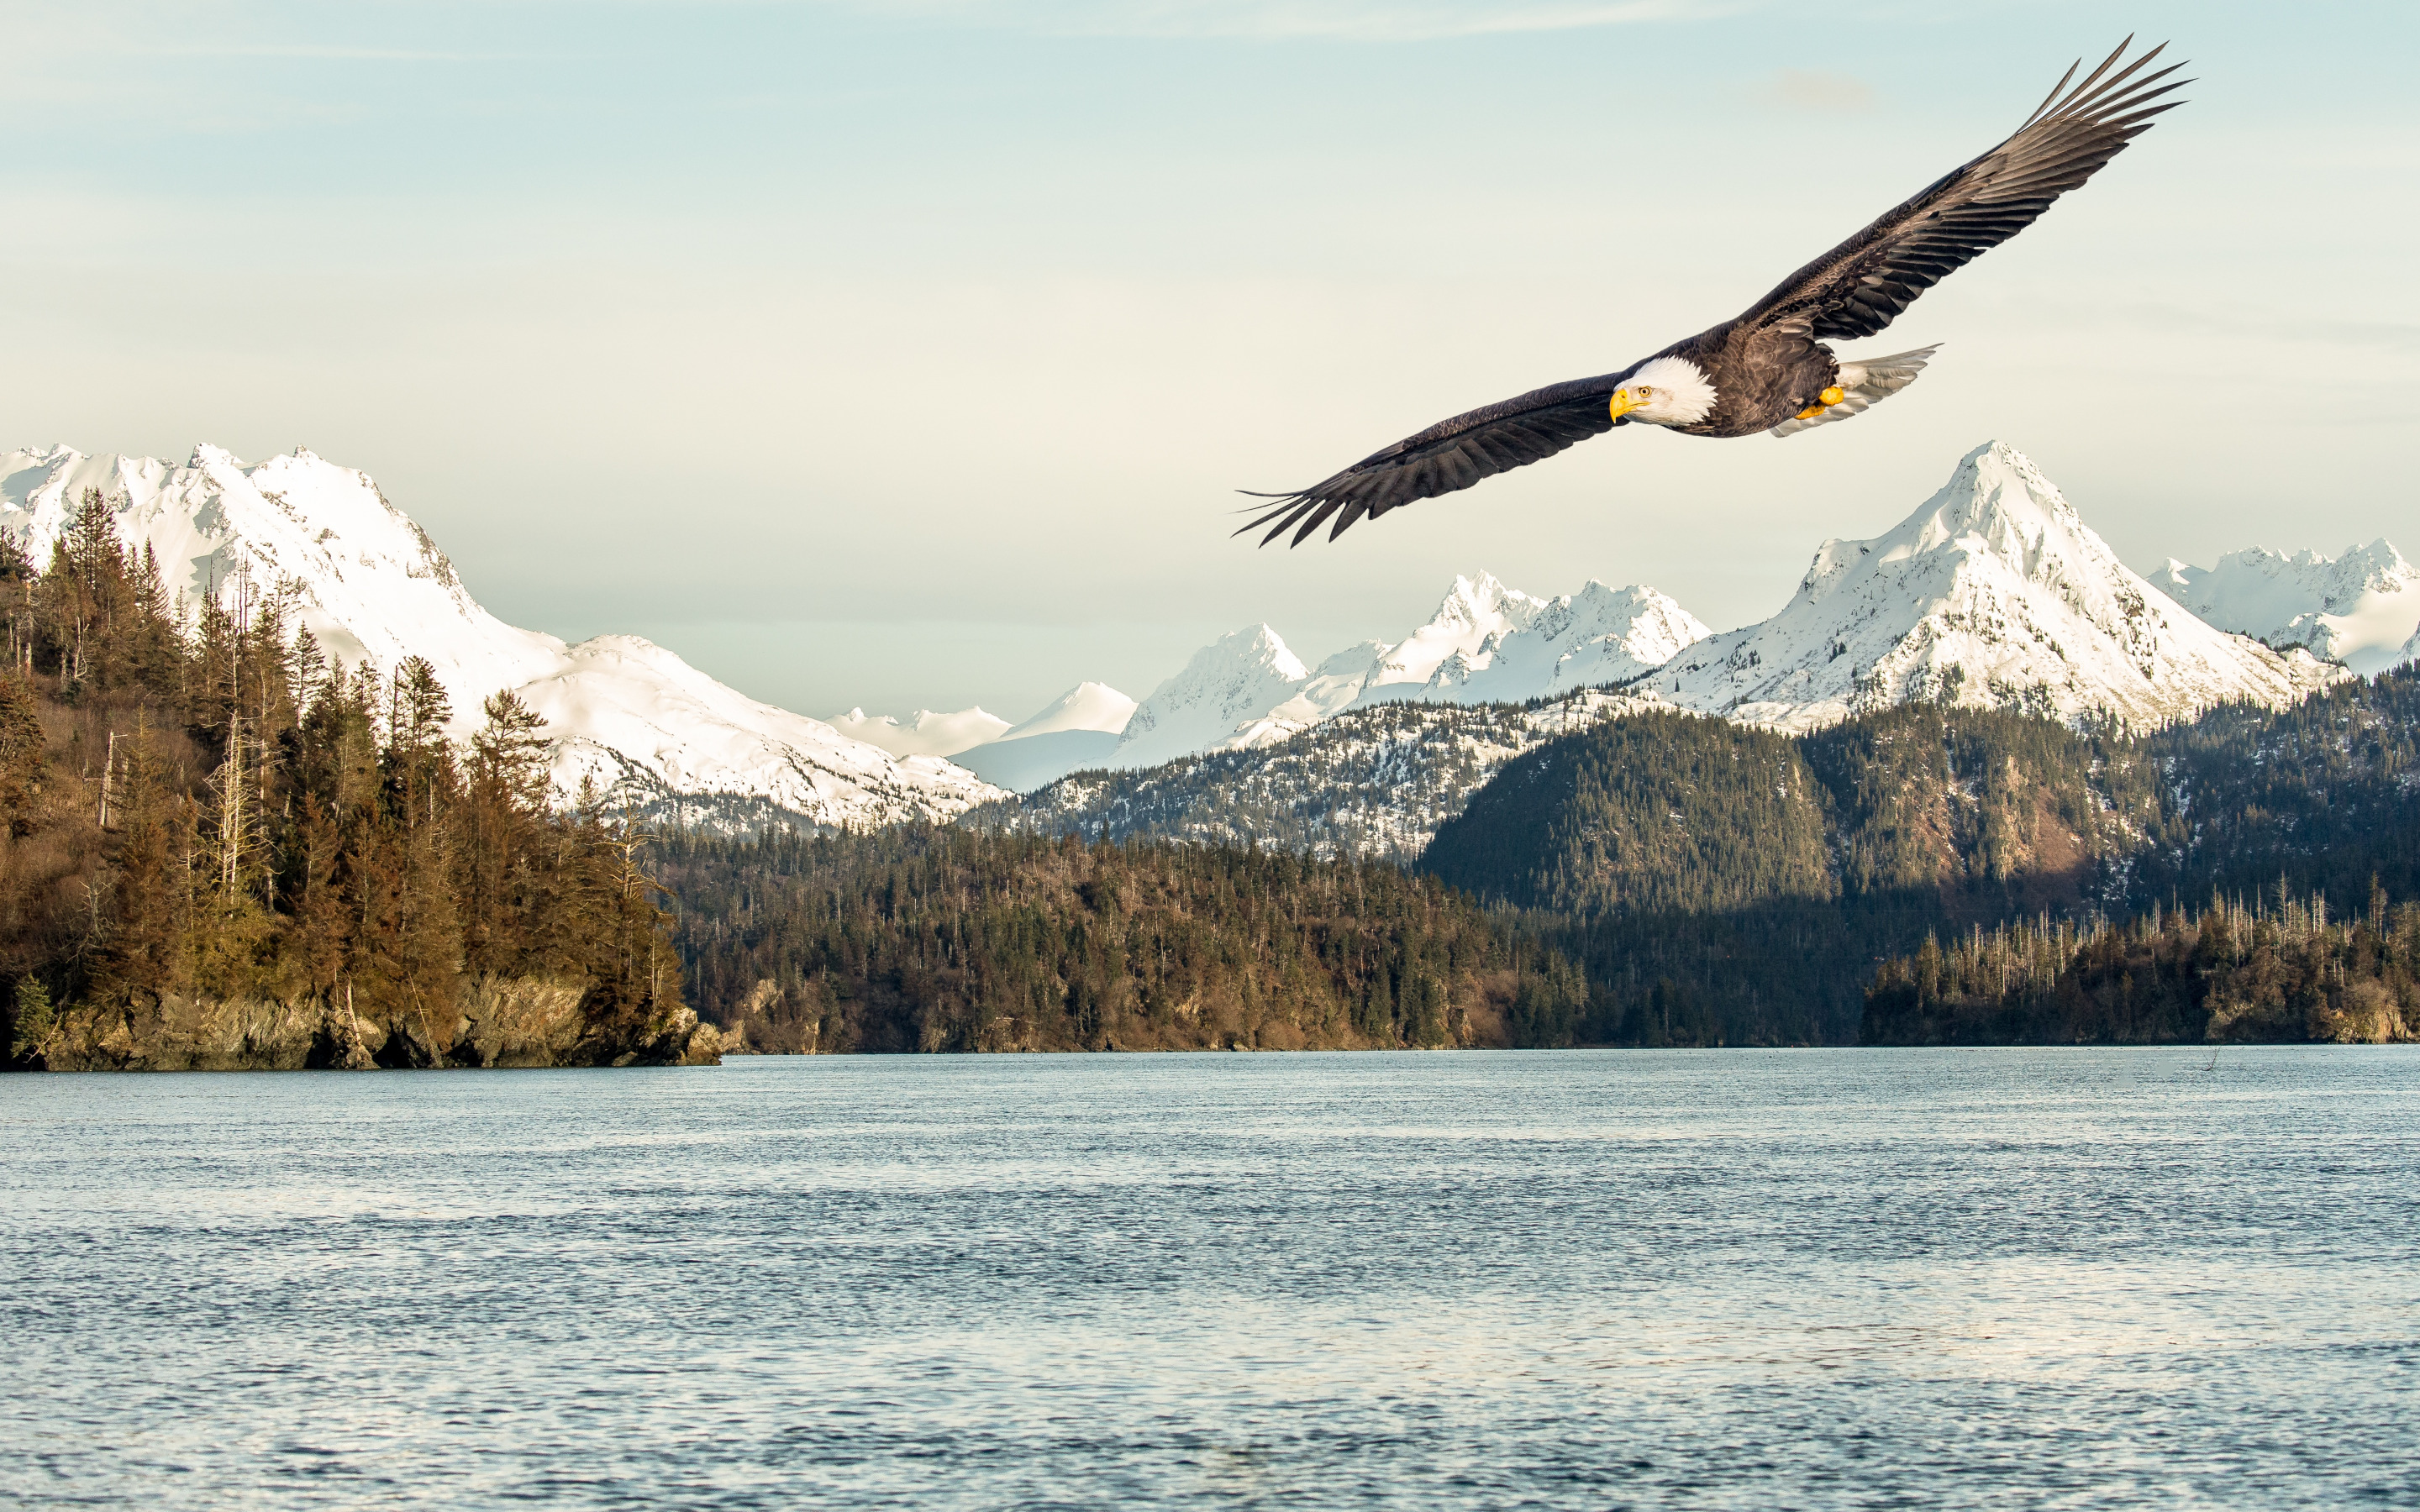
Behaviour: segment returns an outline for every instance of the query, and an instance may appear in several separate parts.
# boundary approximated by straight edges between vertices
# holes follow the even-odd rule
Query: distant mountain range
[[[2170,563],[2149,579],[2127,567],[2026,456],[1997,441],[1962,457],[1947,484],[1891,532],[1871,540],[1824,542],[1791,601],[1771,619],[1717,636],[1668,596],[1650,587],[1589,583],[1578,594],[1541,600],[1481,573],[1455,580],[1431,620],[1398,641],[1367,640],[1309,667],[1269,625],[1248,625],[1208,645],[1142,700],[1113,747],[1085,759],[1114,770],[1141,770],[1199,753],[1270,747],[1347,711],[1383,702],[1528,703],[1583,687],[1614,687],[1651,702],[1789,731],[1820,728],[1856,712],[1916,701],[2072,717],[2099,711],[2143,727],[2235,699],[2279,706],[2339,678],[2420,655],[2420,576],[2383,540],[2333,561],[2307,551],[2290,559],[2262,548],[2233,554],[2212,572]],[[1038,763],[1001,780],[1023,792],[1058,774]]]
[[[0,528],[40,563],[86,487],[114,501],[127,541],[152,548],[170,588],[191,604],[245,582],[255,594],[282,589],[331,654],[388,668],[415,654],[434,664],[466,732],[489,693],[512,687],[547,717],[555,742],[554,782],[566,796],[586,781],[637,812],[716,827],[858,825],[956,815],[1090,768],[1139,774],[1213,753],[1271,749],[1341,716],[1388,705],[1414,706],[1344,743],[1381,764],[1346,761],[1368,794],[1309,801],[1350,844],[1396,853],[1450,813],[1444,791],[1465,792],[1538,737],[1528,716],[1484,733],[1415,710],[1551,703],[1584,689],[1620,688],[1621,700],[1588,702],[1589,718],[1637,703],[1799,731],[1907,701],[2029,710],[2069,717],[2098,710],[2143,726],[2239,698],[2276,706],[2349,674],[2420,656],[2420,575],[2383,539],[2335,559],[2252,548],[2204,570],[2171,561],[2147,578],[2127,568],[2022,453],[1994,441],[1962,458],[1945,487],[1883,537],[1824,543],[1790,602],[1770,620],[1718,635],[1653,587],[1590,582],[1572,594],[1540,599],[1480,573],[1455,579],[1430,620],[1396,640],[1367,640],[1308,666],[1268,625],[1249,625],[1206,646],[1140,702],[1088,681],[1016,724],[981,709],[810,718],[748,699],[639,637],[603,636],[576,645],[504,625],[470,598],[442,551],[364,474],[300,452],[252,465],[205,444],[184,465],[53,448],[0,455]],[[1436,741],[1417,762],[1428,795],[1391,819],[1361,811],[1384,795],[1383,746]],[[1089,806],[1135,793],[1118,780],[1032,801],[1068,828],[1117,829]]]

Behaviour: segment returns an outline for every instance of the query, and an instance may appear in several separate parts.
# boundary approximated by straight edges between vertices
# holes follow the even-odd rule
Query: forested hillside
[[[751,1048],[787,1052],[1443,1046],[1551,1041],[1584,1006],[1587,989],[1569,962],[1484,915],[1441,884],[1386,864],[1320,860],[1277,852],[1150,842],[1115,843],[908,826],[867,834],[670,841],[658,857],[659,873],[679,903],[676,935],[699,1007]]]
[[[2158,899],[2193,898],[2256,873],[2297,891],[2366,897],[2371,872],[2401,887],[2420,818],[2412,764],[2414,676],[2344,685],[2285,715],[2233,708],[2150,735],[1999,712],[1904,705],[1798,737],[1630,705],[1440,710],[1407,704],[1351,713],[1277,748],[1190,759],[1148,772],[1072,779],[1038,802],[970,817],[992,828],[667,845],[657,865],[680,901],[679,943],[700,1008],[759,1048],[788,1050],[1423,1043],[1807,1044],[1878,1037],[1966,1035],[2007,1015],[1958,1010],[1956,1030],[1868,1005],[1878,969],[1935,941],[2025,920],[2070,933]],[[1410,884],[1392,867],[1288,854],[1339,850],[1401,856],[1400,837],[1450,808]],[[2273,1034],[2316,1019],[2263,1009],[2228,1032]],[[1579,727],[1558,739],[1537,734],[1542,714]]]
[[[2420,667],[2338,685],[2286,711],[2229,704],[2146,740],[2161,774],[2167,830],[2141,859],[2131,901],[2139,906],[2162,897],[2193,901],[2217,892],[2246,897],[2274,887],[2282,872],[2297,893],[2322,893],[2347,906],[2368,898],[2373,880],[2397,898],[2420,898]]]
[[[44,566],[0,553],[0,632],[11,665],[0,677],[0,954],[11,1064],[54,1069],[592,1063],[677,1059],[690,1053],[695,1017],[682,1005],[677,959],[624,831],[593,813],[550,813],[539,721],[507,695],[488,702],[485,724],[464,751],[446,736],[451,711],[427,663],[411,659],[391,672],[332,664],[291,619],[286,594],[231,584],[225,603],[169,601],[155,560],[125,551],[108,506],[93,492]]]
[[[1117,840],[1142,839],[1284,849],[1306,855],[1411,862],[1419,856],[1439,825],[1455,814],[1506,761],[1550,739],[1644,705],[1638,701],[1599,691],[1529,704],[1460,705],[1405,702],[1347,711],[1272,746],[1188,756],[1140,771],[1080,771],[1022,798],[1001,800],[969,810],[959,824],[1006,832]]]
[[[1868,996],[1862,1039],[1869,1043],[2149,1042],[2263,1041],[2379,1042],[2420,1039],[2420,904],[2390,906],[2384,888],[2375,888],[2365,911],[2334,917],[2322,897],[2295,898],[2289,890],[2246,903],[2222,896],[2200,909],[2157,908],[2129,923],[2028,921],[1953,940],[1947,949],[1930,936],[1913,956],[1885,962]]]
[[[2029,918],[2072,918],[2277,886],[2340,898],[2367,898],[2373,880],[2404,896],[2420,881],[2419,674],[2407,671],[2338,686],[2285,713],[2232,706],[2188,724],[2141,735],[2004,713],[1909,705],[1792,738],[1673,715],[1635,715],[1544,746],[1513,761],[1437,834],[1420,867],[1476,896],[1528,911],[1534,926],[1582,960],[1595,990],[1575,1040],[1621,1042],[1663,1033],[1686,1042],[1848,1042],[1866,1018],[1865,990],[1882,962],[1916,951],[1923,940]]]

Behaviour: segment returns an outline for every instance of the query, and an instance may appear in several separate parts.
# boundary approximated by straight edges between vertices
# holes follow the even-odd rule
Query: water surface
[[[1090,1507],[1126,1504],[1323,1507],[2414,1506],[2420,1491],[2420,1052],[2285,1050],[1708,1052],[753,1059],[669,1071],[0,1077],[0,1497],[34,1504]]]

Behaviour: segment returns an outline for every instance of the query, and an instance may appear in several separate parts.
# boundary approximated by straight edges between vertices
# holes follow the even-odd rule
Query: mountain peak
[[[1472,575],[1457,575],[1441,599],[1429,626],[1444,630],[1495,627],[1489,622],[1505,620],[1522,627],[1545,602],[1508,587],[1484,569]]]
[[[1161,684],[1138,706],[1125,726],[1109,764],[1119,767],[1150,766],[1179,756],[1264,739],[1262,719],[1310,679],[1310,671],[1265,623],[1233,631],[1198,651],[1180,672]]]
[[[1870,708],[1920,699],[2074,716],[2098,709],[2138,723],[2177,717],[2229,697],[2279,702],[2338,676],[2305,655],[2299,661],[2205,625],[2122,563],[2028,457],[1995,440],[1967,453],[1944,486],[1890,532],[1868,541],[1826,541],[1790,603],[1771,620],[1697,643],[1654,680],[1663,694],[1702,711],[1800,729]]]
[[[1003,732],[1000,738],[1005,741],[1069,732],[1082,732],[1116,734],[1125,729],[1138,706],[1136,701],[1106,684],[1086,680],[1022,721]]]
[[[2397,664],[2404,640],[2420,627],[2420,572],[2384,536],[2334,557],[2307,548],[2288,555],[2261,546],[2222,555],[2213,568],[2204,569],[2171,559],[2151,579],[2195,613],[2219,627],[2249,635],[2277,648],[2299,646],[2366,674]]]
[[[2044,546],[2083,530],[2081,518],[2060,490],[2022,453],[2004,441],[1993,440],[1963,456],[1949,481],[1894,533],[1893,547],[1907,553],[1939,550],[1973,540],[2030,577],[2039,569]]]

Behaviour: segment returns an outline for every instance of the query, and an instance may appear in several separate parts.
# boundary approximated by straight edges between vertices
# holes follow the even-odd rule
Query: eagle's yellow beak
[[[1609,407],[1611,416],[1618,421],[1629,411],[1640,407],[1641,401],[1627,388],[1621,388],[1612,394]]]

